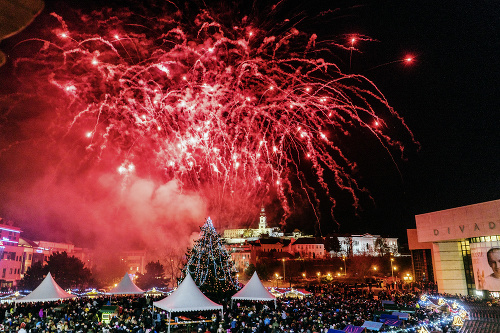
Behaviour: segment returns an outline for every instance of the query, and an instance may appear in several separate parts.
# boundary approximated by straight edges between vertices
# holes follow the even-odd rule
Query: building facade
[[[439,293],[445,293],[465,295],[481,295],[486,290],[492,293],[496,296],[500,296],[500,200],[486,202],[424,214],[416,215],[416,241],[410,244],[410,250],[430,250],[432,261],[434,279],[437,284]],[[420,256],[427,261],[429,256],[424,252]]]
[[[7,222],[0,218],[0,289],[5,290],[15,288],[31,266],[35,263],[39,262],[44,263],[52,254],[66,252],[69,256],[73,256],[81,260],[87,268],[92,268],[93,262],[93,252],[86,249],[79,248],[69,243],[63,243],[43,241],[32,241],[21,237],[22,230],[18,227],[14,227],[11,222]],[[146,258],[146,251],[126,251],[121,254],[121,259],[126,268],[129,273],[134,274],[138,272],[142,274],[145,272]]]
[[[240,243],[244,243],[246,241],[251,241],[256,240],[262,236],[275,237],[283,237],[284,235],[279,228],[275,227],[267,227],[267,219],[264,206],[261,210],[257,229],[246,228],[248,229],[226,229],[223,234],[223,237],[228,244]]]
[[[251,262],[251,245],[247,244],[228,244],[226,247],[234,263],[234,267],[235,271],[240,272],[244,272],[245,269],[247,269]]]
[[[120,259],[125,266],[129,274],[135,276],[136,273],[145,274],[146,258],[146,250],[141,250],[139,251],[125,251],[120,255]]]
[[[340,245],[340,249],[339,253],[331,253],[331,256],[347,256],[347,257],[364,255],[373,256],[380,256],[386,253],[392,253],[393,256],[399,256],[398,245],[398,238],[382,237],[379,235],[373,235],[366,233],[362,235],[357,235],[339,236],[338,238]]]
[[[0,261],[0,287],[3,289],[11,287],[17,279],[17,278],[21,273],[23,266],[23,248],[19,246],[20,236],[21,231],[20,229],[7,224],[0,224],[0,254],[1,252]]]
[[[418,241],[418,238],[416,229],[407,229],[408,243],[409,249],[411,253],[412,261],[412,266],[413,274],[415,281],[422,282],[435,282],[432,261],[432,243],[428,242],[424,243]]]
[[[321,259],[325,257],[325,246],[323,237],[304,237],[296,240],[292,243],[291,248],[292,253],[301,257],[301,258],[316,259]]]

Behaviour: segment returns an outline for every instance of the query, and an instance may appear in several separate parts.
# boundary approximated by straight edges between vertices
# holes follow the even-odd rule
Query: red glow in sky
[[[335,205],[334,191],[346,192],[354,206],[358,206],[358,194],[364,190],[351,174],[355,164],[344,150],[343,138],[356,134],[375,141],[388,149],[403,150],[401,142],[393,139],[378,126],[373,128],[374,119],[382,118],[409,132],[403,121],[372,82],[362,76],[343,73],[335,63],[329,63],[315,47],[317,35],[308,35],[292,28],[276,36],[262,30],[244,21],[227,27],[202,10],[193,22],[181,22],[176,15],[165,14],[149,26],[135,24],[133,15],[126,11],[116,11],[111,19],[104,13],[83,17],[81,22],[68,22],[54,14],[52,37],[41,43],[37,56],[17,60],[16,65],[27,86],[33,84],[42,103],[50,104],[50,116],[43,119],[55,146],[60,150],[41,182],[55,191],[44,200],[51,201],[58,188],[73,193],[64,198],[67,207],[82,205],[77,211],[93,211],[99,220],[134,221],[135,226],[146,226],[146,231],[169,220],[179,222],[185,219],[202,223],[207,213],[214,218],[214,223],[235,224],[249,216],[264,203],[278,202],[286,218],[303,199],[317,210],[319,191]],[[122,205],[105,205],[119,198]]]

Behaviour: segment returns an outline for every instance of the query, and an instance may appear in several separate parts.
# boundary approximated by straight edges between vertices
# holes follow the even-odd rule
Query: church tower
[[[262,206],[260,214],[259,225],[258,227],[259,231],[263,232],[267,227],[267,220],[265,212],[265,210],[264,206]]]

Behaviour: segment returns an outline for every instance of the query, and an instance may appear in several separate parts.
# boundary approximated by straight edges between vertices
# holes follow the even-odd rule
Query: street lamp
[[[394,277],[394,269],[393,264],[394,258],[392,258],[390,259],[391,267],[391,274],[393,280]]]
[[[284,282],[286,281],[285,266],[285,260],[283,257],[282,261],[283,265],[283,278]]]
[[[345,277],[347,275],[346,264],[346,259],[344,255],[342,259],[343,260],[344,266],[344,273]]]
[[[174,284],[174,261],[172,258],[170,261],[171,277],[171,279],[172,287],[176,286]]]

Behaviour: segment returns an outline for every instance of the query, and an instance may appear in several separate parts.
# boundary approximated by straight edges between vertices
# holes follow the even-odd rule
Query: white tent
[[[263,285],[255,271],[253,275],[246,285],[233,296],[232,295],[232,300],[241,300],[262,301],[274,301],[276,307],[276,297],[269,292]]]
[[[129,274],[125,272],[125,275],[117,286],[112,289],[108,292],[105,294],[112,295],[121,295],[138,294],[142,294],[145,292],[144,291],[136,286],[130,278]]]
[[[168,312],[170,321],[171,312],[209,311],[212,310],[218,310],[222,312],[223,306],[212,301],[203,294],[196,285],[190,274],[187,273],[186,277],[176,290],[172,292],[169,296],[159,301],[153,303],[154,306],[159,308]],[[170,324],[167,329],[170,333]]]
[[[69,294],[60,287],[54,280],[49,272],[46,277],[38,287],[26,296],[20,299],[16,300],[16,302],[35,302],[56,301],[62,299],[73,298],[77,296],[75,295]]]

